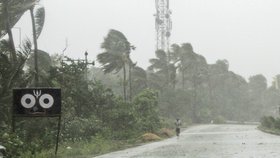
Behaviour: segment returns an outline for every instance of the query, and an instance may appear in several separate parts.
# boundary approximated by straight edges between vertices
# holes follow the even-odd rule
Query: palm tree
[[[183,61],[185,56],[183,52],[181,47],[177,44],[172,44],[171,47],[170,57],[170,61],[174,62],[173,63],[173,67],[169,67],[175,71],[175,73],[178,67],[180,71],[181,69],[183,80],[182,78],[183,87],[184,89],[184,72],[182,71],[183,65]],[[173,84],[175,87],[175,81],[174,79]],[[176,73],[174,77],[176,78]]]
[[[99,54],[98,53],[97,59],[102,65],[103,72],[106,74],[115,71],[116,73],[123,69],[123,94],[124,100],[127,100],[127,94],[126,89],[127,81],[126,77],[127,73],[127,66],[129,66],[131,62],[130,56],[130,52],[133,47],[130,44],[125,36],[119,31],[111,29],[108,34],[101,46],[104,50],[104,52]]]
[[[174,63],[170,63],[168,60],[168,58],[166,52],[162,50],[157,50],[155,53],[157,58],[150,59],[151,66],[148,67],[148,71],[149,70],[156,74],[156,75],[160,76],[161,79],[164,80],[162,86],[169,85],[171,84],[174,88],[174,84],[176,79],[176,68],[174,65]]]
[[[8,33],[9,39],[9,45],[11,49],[10,50],[12,62],[13,63],[12,65],[13,67],[16,61],[16,53],[13,37],[10,25],[10,16],[9,11],[8,13],[9,7],[8,0],[4,0],[2,4],[3,4],[3,10],[1,9],[3,12],[2,17],[6,17],[6,19],[2,21],[5,23],[3,24],[6,32]],[[2,30],[1,33],[2,35]]]
[[[168,73],[169,75],[168,70],[168,61],[166,52],[162,50],[156,50],[156,52],[155,53],[157,58],[153,58],[149,60],[151,64],[152,65],[148,67],[148,69],[159,75],[164,77],[165,81],[164,85],[165,84],[168,84],[169,80]]]
[[[184,89],[185,86],[185,80],[186,80],[185,78],[186,70],[192,66],[195,61],[195,59],[193,51],[192,45],[188,43],[184,43],[183,45],[182,43],[179,53],[179,57],[178,55],[180,62],[180,70],[182,74],[182,83]]]
[[[0,0],[0,15],[1,19],[0,24],[0,38],[4,36],[6,34],[8,34],[9,38],[9,45],[11,48],[10,54],[13,65],[17,62],[17,58],[16,51],[14,43],[13,36],[11,29],[18,21],[24,13],[28,10],[30,11],[32,23],[33,39],[34,46],[35,62],[35,84],[37,87],[38,81],[38,72],[37,53],[38,51],[37,40],[42,30],[44,23],[45,12],[43,7],[41,7],[36,11],[36,15],[34,17],[34,8],[38,0],[26,0],[22,1],[18,0]]]
[[[182,71],[187,76],[183,78],[185,79],[189,79],[189,80],[192,84],[193,93],[194,93],[193,97],[192,110],[192,121],[195,122],[199,122],[198,111],[198,103],[199,105],[198,95],[201,90],[200,89],[203,82],[207,77],[208,67],[207,63],[204,57],[200,55],[195,53],[192,48],[192,46],[188,43],[185,44],[182,44],[182,50],[183,50],[185,54],[182,56],[185,56],[182,61]]]
[[[32,6],[34,5],[36,0],[26,0],[22,1],[18,0],[0,0],[0,19],[1,17],[0,24],[0,38],[1,38],[7,34],[8,34],[9,40],[9,45],[11,49],[10,54],[13,65],[16,63],[17,59],[16,51],[14,43],[12,31],[11,32],[12,27],[16,24],[24,13],[26,11]]]
[[[0,24],[0,38],[1,38],[7,34],[7,30],[6,25],[7,27],[7,20],[11,29],[19,20],[22,16],[31,6],[35,5],[35,2],[38,0],[0,0],[0,15],[1,19]]]
[[[129,56],[129,61],[128,65],[129,69],[129,74],[128,72],[129,76],[129,80],[128,78],[129,82],[129,100],[131,103],[132,97],[132,69],[135,69],[137,63],[133,63],[133,62]],[[132,47],[133,51],[135,48],[133,45]]]

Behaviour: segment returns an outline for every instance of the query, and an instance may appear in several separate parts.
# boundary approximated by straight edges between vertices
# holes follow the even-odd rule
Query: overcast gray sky
[[[183,43],[188,42],[192,44],[196,53],[203,55],[209,63],[213,63],[218,59],[226,59],[229,61],[231,70],[247,78],[250,76],[261,73],[265,75],[270,83],[272,77],[280,73],[280,49],[279,45],[280,39],[280,0],[170,0],[170,7],[172,14],[173,27],[171,37],[171,43]],[[115,29],[123,32],[129,41],[136,46],[136,50],[132,52],[132,57],[141,67],[146,68],[149,64],[148,60],[154,57],[155,45],[155,25],[154,21],[155,5],[155,0],[44,0],[42,4],[46,7],[46,16],[45,25],[39,41],[39,48],[50,53],[61,53],[65,46],[65,40],[67,37],[69,46],[65,53],[67,55],[74,58],[83,58],[84,52],[88,51],[90,59],[95,60],[97,55],[101,52],[100,45],[107,34],[109,29]],[[25,15],[17,25],[22,31],[22,40],[26,37],[31,37],[31,29],[29,15]],[[14,32],[18,32],[15,28]]]

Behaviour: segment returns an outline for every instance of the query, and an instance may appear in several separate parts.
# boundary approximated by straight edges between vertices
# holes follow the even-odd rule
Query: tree
[[[249,79],[249,88],[256,93],[260,93],[259,94],[267,89],[267,81],[265,77],[261,74],[259,74],[257,75],[251,76]]]
[[[9,10],[8,5],[9,7],[8,0],[4,0],[3,7],[3,17],[7,17],[5,21],[4,22],[5,31],[8,33],[9,39],[9,46],[11,47],[10,51],[13,64],[15,64],[16,60],[16,53],[13,37],[10,25],[10,15],[8,11]],[[2,35],[2,32],[1,33]]]
[[[183,80],[184,88],[187,88],[193,90],[192,107],[192,121],[195,122],[199,122],[199,116],[198,118],[199,110],[199,109],[203,109],[206,105],[202,102],[206,102],[205,101],[203,96],[206,89],[205,85],[207,84],[208,69],[208,65],[204,57],[194,52],[192,46],[188,43],[184,43],[186,44],[182,44],[181,67],[182,76],[184,76],[182,80]],[[189,84],[185,85],[185,80],[187,80]],[[199,97],[203,97],[203,99],[201,98]]]
[[[7,21],[10,29],[19,21],[22,16],[31,6],[35,5],[36,0],[0,0],[0,15],[1,19],[0,24],[0,39],[7,34]]]
[[[174,72],[176,73],[176,69],[179,68],[180,71],[181,69],[182,75],[182,79],[183,87],[184,89],[184,71],[182,71],[183,69],[183,65],[182,63],[184,62],[185,56],[180,46],[176,44],[172,44],[171,47],[172,48],[170,53],[171,61],[173,61],[172,67],[169,67],[174,70],[171,72],[175,73]],[[175,87],[175,80],[173,80],[173,84]],[[173,79],[174,78],[176,78],[176,74],[175,75],[175,77],[173,73]]]
[[[155,53],[157,58],[154,58],[149,60],[151,64],[152,65],[148,67],[148,69],[153,71],[154,72],[163,76],[167,78],[164,79],[167,79],[166,84],[168,80],[168,64],[166,52],[165,52],[162,50],[157,50]]]
[[[220,73],[224,73],[228,72],[229,66],[229,65],[228,61],[224,59],[225,60],[217,60],[216,63],[217,69]]]
[[[129,71],[128,75],[129,73],[128,81],[129,79],[129,100],[131,103],[132,99],[132,69],[135,68],[137,63],[133,63],[133,62],[130,57],[129,55],[129,62],[128,63]],[[130,46],[134,51],[136,47],[132,46]]]
[[[11,59],[14,64],[17,60],[16,58],[17,56],[13,38],[12,29],[11,31],[12,28],[19,20],[26,10],[27,11],[31,6],[35,5],[36,0],[27,0],[23,1],[15,0],[0,0],[0,18],[1,16],[0,25],[0,40],[4,35],[8,34],[9,40],[9,45],[11,49],[10,53],[11,55]]]
[[[140,92],[144,89],[148,87],[147,82],[147,75],[145,70],[140,67],[136,66],[134,67],[133,68],[131,74],[133,76],[132,81],[132,89],[131,87],[132,93],[131,91],[132,96],[134,96]]]
[[[248,94],[250,101],[250,110],[255,112],[256,113],[261,114],[265,111],[264,100],[265,100],[264,95],[267,89],[267,81],[265,77],[261,74],[256,75],[252,76],[249,78],[248,89]],[[253,118],[255,119],[260,117],[258,116],[257,116]]]
[[[12,95],[11,94],[11,90],[15,87],[25,87],[27,83],[26,80],[28,79],[26,75],[24,73],[23,68],[28,57],[31,51],[31,44],[28,40],[24,42],[23,47],[21,51],[17,51],[16,57],[18,59],[16,63],[13,62],[9,54],[10,54],[11,49],[10,44],[7,40],[4,40],[0,41],[0,106],[0,114],[1,116],[0,121],[0,125],[3,120],[4,124],[9,123],[10,123],[9,115],[11,114],[11,99]]]
[[[38,65],[38,69],[40,69],[40,72],[38,72],[38,76],[40,80],[39,81],[37,84],[38,86],[43,87],[49,85],[47,79],[50,70],[53,65],[52,62],[53,61],[48,53],[44,51],[40,50],[38,50],[37,60],[40,64]],[[34,85],[34,77],[36,73],[34,70],[35,64],[34,66],[35,55],[34,50],[30,55],[26,63],[26,65],[31,76],[32,76],[29,83],[32,85]]]
[[[185,76],[187,71],[190,70],[190,67],[193,66],[196,61],[195,54],[193,53],[193,49],[191,44],[189,43],[184,43],[180,46],[176,44],[171,45],[172,49],[171,56],[173,57],[171,58],[174,63],[178,67],[180,72],[181,72],[182,78],[182,86],[183,90],[185,88],[185,84],[186,78]]]
[[[120,31],[114,30],[110,30],[108,34],[101,46],[104,50],[104,52],[97,55],[97,60],[102,64],[102,68],[104,73],[109,73],[114,72],[112,71],[118,72],[123,69],[123,96],[125,101],[127,98],[127,71],[127,65],[129,65],[131,60],[129,56],[132,48],[131,44],[130,44],[125,36]]]
[[[156,50],[156,52],[155,53],[157,58],[154,58],[149,60],[151,64],[148,68],[149,71],[153,73],[157,76],[159,77],[155,77],[161,79],[156,82],[161,82],[160,88],[162,88],[166,86],[173,85],[173,88],[176,78],[176,68],[173,63],[169,63],[167,55],[165,51],[161,50]]]
[[[135,97],[133,101],[133,107],[135,114],[138,127],[139,128],[143,131],[148,132],[154,132],[161,126],[160,123],[160,122],[157,97],[158,97],[157,92],[152,90],[147,89],[145,90],[144,90]]]

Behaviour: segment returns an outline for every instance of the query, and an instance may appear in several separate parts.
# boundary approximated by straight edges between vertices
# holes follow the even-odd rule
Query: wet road
[[[198,125],[190,128],[181,133],[181,135],[178,139],[174,137],[160,142],[156,142],[133,148],[111,153],[97,157],[98,158],[170,158],[232,158],[280,158],[280,136],[277,136],[264,133],[256,129],[257,125]]]

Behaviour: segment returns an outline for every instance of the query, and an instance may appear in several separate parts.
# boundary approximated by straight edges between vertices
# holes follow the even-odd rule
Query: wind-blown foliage
[[[131,88],[132,90],[131,95],[134,96],[136,95],[143,90],[147,88],[148,88],[148,84],[147,75],[146,71],[140,67],[136,66],[134,67],[133,68],[131,73],[132,77],[132,88]]]
[[[0,40],[5,34],[6,36],[7,31],[5,30],[7,30],[6,25],[7,27],[7,20],[9,21],[9,25],[11,29],[19,20],[24,13],[31,7],[35,5],[36,0],[4,0],[0,0],[0,20]],[[5,7],[7,7],[8,12],[8,16],[5,12]],[[4,2],[6,1],[6,3]],[[9,20],[8,18],[9,16]]]
[[[38,119],[20,121],[18,127],[25,130],[18,131],[18,134],[9,134],[9,129],[11,109],[11,90],[15,87],[29,87],[33,85],[34,67],[34,59],[37,54],[40,65],[38,73],[40,80],[39,87],[62,87],[62,101],[61,140],[65,142],[88,141],[96,137],[102,137],[115,140],[133,138],[137,137],[144,132],[156,132],[162,125],[162,120],[180,118],[185,122],[208,123],[212,120],[222,123],[226,120],[247,121],[258,121],[261,115],[272,114],[279,103],[279,89],[273,86],[267,87],[267,79],[261,74],[250,77],[248,82],[241,76],[229,70],[228,60],[219,60],[215,63],[209,65],[203,56],[196,53],[190,43],[173,44],[169,55],[161,49],[155,52],[156,57],[149,60],[151,64],[146,71],[135,64],[130,57],[131,50],[135,48],[120,31],[110,29],[101,46],[103,52],[97,55],[97,59],[101,66],[101,70],[97,68],[92,69],[92,75],[95,79],[89,80],[85,75],[87,68],[85,63],[66,58],[68,60],[53,59],[46,53],[38,49],[37,41],[42,31],[45,18],[45,10],[41,6],[38,10],[35,6],[35,0],[0,0],[1,7],[0,14],[1,18],[0,25],[0,38],[8,33],[9,40],[1,40],[0,46],[0,137],[8,148],[10,157],[15,149],[15,155],[20,156],[26,150],[40,151],[46,148],[51,148],[54,142],[52,138],[55,134],[55,121],[51,120],[38,121]],[[26,10],[30,11],[32,23],[34,51],[30,41],[26,41],[21,51],[12,47],[11,29]],[[127,91],[129,82],[130,102],[127,102]],[[119,95],[123,90],[123,100]],[[102,75],[98,74],[102,70]],[[112,72],[116,74],[107,74]]]
[[[37,9],[35,15],[36,32],[36,38],[38,39],[43,29],[44,24],[45,20],[45,11],[44,7],[41,7]]]
[[[9,56],[10,52],[10,48],[9,44],[6,40],[2,40],[0,43],[0,106],[0,112],[1,114],[0,123],[7,125],[10,123],[11,105],[11,93],[12,88],[17,87],[22,87],[26,86],[26,82],[25,81],[26,77],[24,74],[23,68],[26,61],[31,51],[31,46],[30,41],[26,41],[24,42],[24,46],[22,50],[17,52],[17,55],[18,61],[16,64],[12,62],[10,57]]]
[[[130,44],[122,33],[116,30],[110,30],[107,36],[101,46],[101,48],[103,48],[105,52],[101,53],[97,55],[97,60],[102,64],[102,68],[104,72],[105,73],[109,73],[114,71],[119,72],[122,68],[123,72],[123,94],[125,101],[127,97],[126,91],[127,93],[127,73],[127,66],[131,66],[130,52],[133,47]]]
[[[100,63],[102,64],[102,68],[104,72],[105,73],[109,73],[115,71],[117,72],[121,70],[124,66],[128,59],[127,58],[130,52],[130,44],[127,40],[125,36],[120,32],[116,30],[110,30],[107,36],[101,46],[101,48],[105,50],[105,52],[98,54],[97,58]]]
[[[159,86],[161,87],[165,85],[174,85],[176,76],[176,68],[173,63],[169,63],[168,60],[167,53],[162,50],[157,50],[155,53],[157,58],[154,58],[149,60],[151,64],[148,68],[149,71],[152,71],[152,74],[153,72],[155,76],[156,74],[161,81],[158,81],[163,84]]]

